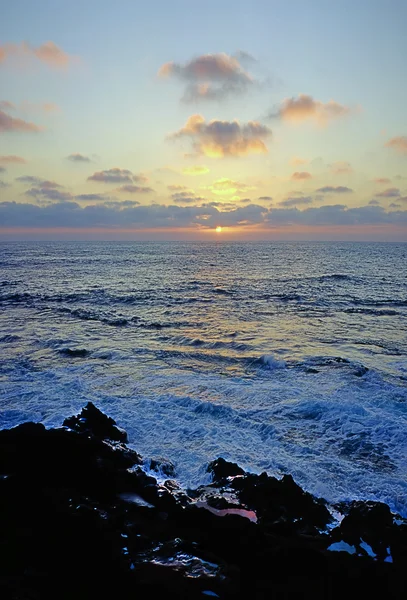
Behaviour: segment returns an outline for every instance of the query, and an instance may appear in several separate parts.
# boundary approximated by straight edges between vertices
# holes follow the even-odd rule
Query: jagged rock
[[[88,402],[79,415],[70,417],[64,420],[63,425],[79,433],[90,435],[100,439],[106,439],[126,443],[128,440],[127,433],[118,427],[113,419],[107,416],[98,409],[92,402]]]
[[[0,433],[0,598],[16,600],[70,600],[104,600],[125,597],[145,598],[160,594],[167,600],[193,600],[209,596],[232,600],[276,598],[326,600],[360,599],[360,588],[364,597],[398,600],[404,596],[407,585],[407,521],[397,526],[387,506],[377,503],[352,503],[343,509],[347,513],[341,525],[331,533],[319,531],[330,519],[325,503],[304,491],[288,475],[279,480],[264,473],[256,475],[246,473],[235,464],[219,459],[209,466],[215,477],[213,483],[187,492],[171,479],[161,485],[141,468],[149,463],[118,440],[112,443],[116,423],[89,404],[80,415],[66,420],[69,428],[47,429],[42,424],[28,423]],[[354,555],[326,549],[345,538],[359,545]],[[362,545],[361,539],[377,551],[377,558],[370,558]]]
[[[239,467],[236,463],[229,462],[221,457],[211,462],[208,466],[207,471],[212,473],[213,477],[213,480],[218,482],[229,477],[233,477],[245,474],[244,470]]]

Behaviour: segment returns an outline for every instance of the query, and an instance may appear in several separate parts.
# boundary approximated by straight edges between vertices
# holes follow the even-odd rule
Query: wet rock
[[[239,467],[236,463],[229,462],[220,457],[212,462],[208,465],[207,471],[212,473],[214,481],[218,482],[229,477],[233,477],[245,474],[244,470]]]
[[[149,470],[154,471],[159,475],[163,477],[173,478],[176,476],[176,472],[175,467],[172,462],[167,459],[159,457],[161,458],[153,458],[147,462],[147,466]]]
[[[125,443],[128,441],[126,432],[117,427],[115,422],[112,418],[107,416],[103,413],[90,401],[82,410],[80,414],[64,420],[63,425],[79,433],[90,435],[100,439],[107,439]]]
[[[237,478],[231,483],[231,487],[236,490],[239,498],[246,506],[255,511],[263,523],[272,526],[284,527],[293,530],[317,534],[319,528],[324,528],[332,519],[323,501],[312,496],[295,483],[291,475],[286,475],[280,480],[263,473],[259,475],[247,474],[241,478]]]
[[[371,597],[402,598],[407,586],[407,521],[395,519],[386,505],[370,502],[355,502],[337,507],[345,516],[340,526],[329,533],[321,530],[331,520],[325,502],[307,493],[288,474],[279,480],[264,473],[257,475],[246,473],[237,465],[218,458],[209,466],[214,482],[194,490],[183,490],[176,481],[169,479],[162,485],[143,469],[153,464],[128,448],[122,439],[114,440],[116,424],[92,405],[87,405],[80,415],[66,420],[66,428],[48,430],[42,424],[28,423],[0,433],[0,597],[14,600],[89,599],[101,600],[124,597],[147,598],[159,594],[167,600],[217,597],[225,599],[310,598],[317,600],[352,598]],[[356,551],[351,555],[342,550],[354,545]],[[158,473],[167,462],[156,460]]]

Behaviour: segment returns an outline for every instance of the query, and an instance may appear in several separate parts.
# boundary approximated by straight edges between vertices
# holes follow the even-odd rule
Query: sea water
[[[146,458],[163,457],[173,462],[179,484],[194,487],[209,480],[207,463],[221,456],[256,474],[264,471],[278,477],[289,472],[304,489],[331,502],[354,499],[369,499],[387,502],[393,510],[407,517],[407,243],[300,243],[62,242],[0,243],[0,428],[11,427],[30,419],[54,427],[91,401],[128,432],[130,445]]]

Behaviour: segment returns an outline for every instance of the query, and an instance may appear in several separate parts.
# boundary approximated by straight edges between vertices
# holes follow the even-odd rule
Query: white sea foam
[[[405,281],[400,276],[406,247],[357,245],[136,245],[27,245],[3,247],[6,267],[0,299],[6,310],[0,311],[1,388],[0,393],[0,427],[9,427],[30,419],[53,427],[91,401],[128,432],[130,443],[146,459],[161,456],[171,460],[180,484],[194,487],[210,480],[206,465],[220,455],[249,471],[280,476],[289,472],[303,488],[330,501],[369,499],[387,502],[394,511],[407,517],[407,361],[407,349],[403,326],[407,315]]]

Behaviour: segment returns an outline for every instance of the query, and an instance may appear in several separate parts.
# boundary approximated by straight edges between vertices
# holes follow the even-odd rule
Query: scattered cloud
[[[222,158],[226,156],[230,156],[237,157],[252,154],[267,153],[268,150],[263,140],[271,136],[271,130],[267,127],[256,121],[251,121],[247,123],[241,124],[236,120],[232,121],[227,121],[213,120],[207,123],[203,116],[196,114],[189,117],[184,127],[170,136],[171,139],[179,139],[186,138],[191,140],[193,145],[195,152],[214,158]]]
[[[0,156],[0,164],[26,164],[27,162],[24,158],[19,156],[13,155],[2,155],[4,156]]]
[[[170,184],[172,185],[167,185],[167,189],[170,191],[177,192],[175,191],[180,191],[188,189],[188,187],[184,185],[174,184]]]
[[[396,208],[401,208],[402,205],[398,203],[391,203],[389,206],[389,208],[393,208],[398,209]]]
[[[95,173],[87,178],[88,181],[93,181],[107,183],[131,183],[133,180],[133,175],[131,171],[126,169],[112,168],[107,170],[103,170]]]
[[[387,198],[400,197],[400,190],[397,188],[388,188],[382,192],[374,194],[377,197]]]
[[[296,98],[288,98],[284,100],[276,112],[269,114],[269,118],[279,118],[285,121],[296,123],[307,121],[312,121],[321,126],[327,125],[331,121],[348,115],[353,111],[350,107],[340,104],[333,100],[324,103],[315,99],[311,96],[305,94],[301,94]]]
[[[194,192],[190,191],[179,191],[181,192],[176,192],[171,195],[172,200],[176,202],[191,204],[195,202],[200,202],[205,201],[205,198],[197,195]]]
[[[368,204],[374,206],[379,206],[380,204],[381,203],[377,200],[373,199],[371,199]]]
[[[304,164],[308,164],[306,163],[310,162],[306,159],[305,159],[298,157],[292,157],[289,162],[290,165],[295,166],[299,166]]]
[[[56,104],[52,102],[32,103],[33,102],[23,101],[19,106],[19,110],[27,112],[34,112],[39,111],[47,113],[52,113],[61,112],[61,108]]]
[[[204,188],[209,190],[213,193],[219,195],[227,195],[234,194],[237,192],[241,192],[249,190],[254,189],[254,187],[237,181],[232,180],[228,178],[222,178],[217,180],[211,185]]]
[[[341,194],[346,193],[353,193],[353,191],[351,188],[344,186],[325,186],[320,188],[319,188],[315,191],[321,193],[337,193]]]
[[[73,153],[66,157],[67,161],[68,160],[75,163],[86,163],[91,162],[91,159],[88,157],[79,153]]]
[[[195,176],[201,175],[209,173],[209,169],[205,166],[190,166],[192,167],[187,167],[182,170],[182,173],[186,175]]]
[[[4,189],[5,188],[10,187],[10,184],[5,182],[1,180],[0,181],[0,189]]]
[[[258,200],[268,202],[272,201],[274,199],[270,196],[262,196],[258,198]]]
[[[126,184],[128,185],[123,185],[118,188],[117,189],[118,192],[124,192],[134,194],[142,194],[154,192],[152,188],[144,186],[139,186],[131,184]]]
[[[64,187],[54,181],[49,180],[45,180],[42,178],[35,176],[21,176],[14,179],[19,182],[26,183],[32,185],[37,185],[45,188],[52,189]]]
[[[233,57],[237,59],[240,63],[245,63],[250,64],[257,63],[257,59],[247,52],[246,51],[238,50],[233,55]]]
[[[2,110],[0,110],[0,133],[9,132],[25,132],[36,133],[42,131],[44,128],[33,123],[25,121],[21,119],[12,117]]]
[[[62,191],[59,189],[45,185],[44,186],[36,187],[31,188],[24,192],[24,195],[32,197],[38,200],[47,200],[59,202],[65,202],[72,199],[72,194],[69,192]]]
[[[73,59],[73,57],[69,55],[59,47],[52,41],[48,41],[37,47],[32,46],[26,42],[23,42],[19,44],[8,43],[0,46],[0,64],[5,62],[11,58],[32,58],[36,59],[50,67],[59,69],[63,69],[67,67]]]
[[[342,161],[333,162],[330,166],[332,173],[336,175],[342,175],[349,174],[353,172],[353,168],[349,162]]]
[[[290,197],[278,203],[280,207],[281,206],[286,207],[291,207],[301,205],[311,204],[313,201],[312,197],[308,196],[306,197]]]
[[[100,202],[105,201],[106,197],[102,194],[98,194],[94,193],[95,194],[83,194],[77,195],[75,196],[75,200],[89,202]]]
[[[292,180],[296,180],[298,181],[311,179],[312,177],[311,173],[304,171],[302,172],[294,172],[291,177]]]
[[[198,100],[221,100],[231,95],[242,94],[254,83],[254,78],[242,67],[237,54],[233,56],[223,53],[201,55],[183,64],[172,62],[168,62],[161,66],[158,73],[159,78],[176,78],[182,81],[185,85],[182,101],[187,103]],[[248,62],[249,54],[242,53],[239,59]]]
[[[7,110],[5,111],[15,110],[16,107],[15,107],[14,103],[13,103],[9,101],[3,100],[4,101],[0,101],[0,110]]]
[[[387,184],[391,183],[391,179],[387,178],[378,178],[374,179],[374,182],[378,184]]]
[[[13,102],[6,101],[0,101],[0,109],[7,111],[13,111],[18,110],[26,112],[42,111],[46,113],[59,112],[61,111],[60,107],[57,104],[50,102],[34,103],[26,101],[21,102],[17,107]]]
[[[407,136],[397,136],[399,137],[394,137],[387,141],[385,145],[385,146],[393,149],[398,152],[402,154],[407,154]]]
[[[133,173],[133,181],[137,183],[146,183],[150,180],[149,179],[146,175],[142,174],[134,175]]]

